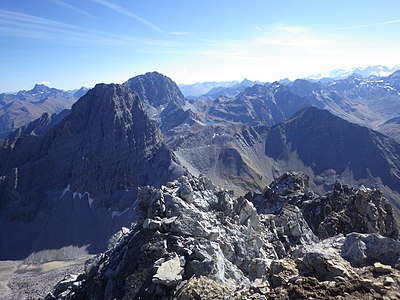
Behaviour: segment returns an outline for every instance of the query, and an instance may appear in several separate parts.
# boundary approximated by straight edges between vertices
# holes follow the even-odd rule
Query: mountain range
[[[395,66],[391,68],[386,66],[380,65],[373,66],[369,66],[364,68],[355,68],[348,70],[340,69],[336,69],[325,73],[321,73],[313,75],[306,77],[306,79],[317,80],[329,81],[331,79],[343,79],[348,77],[354,74],[357,74],[365,78],[372,76],[382,77],[387,76],[396,71],[400,69],[400,66]]]
[[[228,88],[240,82],[236,81],[225,81],[223,82],[200,82],[192,84],[179,84],[179,88],[186,97],[197,97],[206,93],[215,88]]]
[[[305,171],[310,177],[311,186],[322,192],[329,190],[337,179],[355,185],[364,185],[381,188],[395,207],[400,207],[397,197],[400,187],[400,146],[396,141],[371,129],[354,123],[383,126],[379,121],[393,118],[400,109],[398,71],[387,77],[362,79],[354,76],[341,80],[326,83],[297,80],[286,85],[278,82],[270,84],[254,84],[233,97],[219,96],[215,100],[201,98],[190,104],[171,79],[161,74],[155,72],[135,77],[120,85],[97,85],[72,106],[71,110],[57,115],[47,114],[7,136],[1,150],[0,171],[2,178],[0,185],[2,226],[15,232],[16,224],[20,224],[19,240],[3,234],[3,258],[23,257],[42,249],[52,249],[77,242],[79,246],[90,244],[96,252],[118,226],[130,226],[117,218],[128,211],[136,196],[137,187],[148,184],[158,186],[185,173],[204,174],[217,184],[243,194],[250,190],[260,191],[273,179],[289,170]],[[99,239],[97,231],[74,241],[80,218],[62,226],[66,232],[62,243],[46,231],[57,232],[59,216],[54,217],[63,205],[77,202],[85,207],[87,218],[92,218],[95,225],[100,215],[114,224],[101,232],[105,234]],[[64,92],[37,85],[34,90],[16,95],[40,95],[51,93],[55,96]],[[75,207],[63,208],[63,214],[70,215],[76,213]],[[37,241],[36,231],[48,236],[45,241]],[[23,243],[36,246],[17,251]],[[54,224],[42,221],[50,216],[56,219]],[[251,85],[248,80],[241,85]]]
[[[0,94],[0,140],[6,136],[11,132],[22,126],[26,125],[30,122],[40,117],[44,113],[52,114],[54,113],[58,113],[65,109],[69,109],[75,101],[85,94],[87,90],[85,87],[78,90],[69,92],[53,88],[48,87],[42,84],[36,84],[33,89],[27,91],[23,90],[13,94],[6,93]]]
[[[395,219],[400,217],[400,145],[396,139],[400,134],[400,70],[386,76],[365,78],[355,74],[346,78],[315,82],[303,79],[262,84],[245,80],[229,87],[212,89],[209,94],[188,101],[177,84],[157,71],[136,76],[121,84],[97,84],[93,89],[76,91],[77,95],[38,85],[32,90],[11,95],[2,94],[2,103],[32,105],[61,102],[71,104],[70,109],[45,111],[34,120],[21,122],[21,126],[5,135],[0,150],[0,260],[21,259],[34,263],[58,259],[71,259],[112,249],[104,257],[106,264],[123,263],[120,270],[132,270],[119,255],[138,257],[141,248],[148,244],[157,252],[154,257],[160,257],[156,231],[173,233],[171,237],[189,245],[193,236],[202,249],[216,241],[219,231],[240,230],[223,235],[223,257],[214,253],[211,260],[219,258],[230,275],[228,281],[217,276],[209,277],[229,286],[241,280],[251,281],[250,266],[269,253],[271,259],[286,257],[294,245],[312,245],[332,232],[350,234],[354,230],[338,230],[341,220],[348,220],[361,233],[378,233],[397,240]],[[285,197],[287,204],[297,206],[286,213],[300,222],[305,235],[286,242],[265,218],[256,214],[254,206],[260,209],[259,214],[280,214],[284,206],[277,205]],[[232,261],[235,250],[229,250],[229,240],[234,239],[242,250],[240,229],[265,245],[274,244],[267,252],[248,252],[253,261],[239,262],[247,254]],[[192,263],[187,274],[209,274],[209,269],[199,257],[207,261],[206,251],[182,255]],[[181,242],[167,240],[166,245],[172,245],[161,264],[166,261],[182,261],[172,249],[181,249]],[[95,268],[86,280],[115,274],[96,261]],[[89,286],[104,294],[104,284],[91,282]],[[272,231],[267,236],[255,234],[262,227]],[[335,207],[330,193],[342,197]],[[349,207],[349,215],[341,216],[343,205]],[[156,265],[152,258],[139,263]],[[354,211],[359,211],[366,219],[360,220]],[[157,284],[166,284],[164,279],[154,279]],[[125,245],[129,236],[135,245]],[[118,290],[113,287],[110,291],[119,297]],[[126,235],[125,242],[113,243]],[[208,225],[205,215],[215,221]],[[293,175],[292,171],[300,172],[305,175]],[[363,197],[362,208],[357,197]],[[285,245],[277,247],[278,239]],[[258,226],[260,217],[265,222]],[[219,190],[215,185],[230,191]],[[250,249],[260,249],[251,244]],[[206,241],[197,241],[202,236]]]

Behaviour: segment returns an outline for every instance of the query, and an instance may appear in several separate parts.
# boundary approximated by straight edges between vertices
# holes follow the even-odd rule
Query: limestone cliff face
[[[51,213],[58,205],[57,200],[68,191],[75,195],[89,195],[91,208],[120,212],[126,210],[135,200],[138,186],[150,184],[157,186],[182,174],[184,169],[179,167],[174,156],[164,145],[162,136],[155,123],[148,118],[143,109],[138,95],[124,86],[112,84],[99,84],[73,105],[71,112],[58,124],[42,136],[30,136],[20,139],[14,148],[7,149],[0,159],[0,172],[2,176],[0,187],[0,213],[4,219],[29,222],[34,221],[38,213]]]

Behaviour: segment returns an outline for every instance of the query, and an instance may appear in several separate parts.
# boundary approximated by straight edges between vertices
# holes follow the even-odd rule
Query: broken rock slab
[[[171,259],[168,260],[161,263],[152,279],[153,282],[168,286],[175,286],[178,282],[182,280],[182,275],[184,270],[182,266],[183,256],[181,259],[175,252],[175,256]]]

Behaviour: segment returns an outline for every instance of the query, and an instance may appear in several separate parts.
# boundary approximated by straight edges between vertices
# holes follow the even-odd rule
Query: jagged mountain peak
[[[143,120],[145,126],[151,126],[153,131],[157,132],[156,127],[149,121],[144,121],[148,119],[143,110],[142,104],[137,94],[133,92],[128,88],[122,85],[116,84],[97,84],[95,87],[88,91],[86,95],[80,98],[72,107],[71,112],[67,118],[57,129],[68,136],[88,132],[90,127],[104,138],[106,134],[112,136],[117,132],[128,134],[133,122],[135,123],[139,120]],[[158,132],[159,140],[161,138]]]
[[[160,127],[163,133],[171,129],[185,124],[192,125],[199,119],[191,109],[192,107],[187,103],[186,99],[175,82],[168,77],[156,72],[146,73],[147,74],[137,76],[128,80],[123,85],[127,87],[132,91],[136,92],[143,103],[144,110],[150,118],[160,124]]]
[[[313,91],[319,90],[322,86],[321,83],[316,82],[312,82],[308,80],[304,79],[296,79],[295,81],[290,84],[290,90],[294,93],[300,96],[305,96],[309,95],[313,93]]]
[[[260,82],[256,81],[252,81],[246,78],[244,78],[241,82],[236,84],[234,87],[249,87]]]
[[[33,93],[46,92],[50,90],[51,90],[51,88],[43,84],[35,84],[34,88],[31,90]]]
[[[72,91],[74,96],[77,98],[79,98],[85,95],[89,89],[88,88],[83,86],[84,87],[82,87],[79,89]]]
[[[127,211],[136,198],[137,188],[144,185],[159,186],[171,179],[176,178],[185,172],[171,151],[166,148],[162,135],[156,123],[149,118],[143,109],[138,95],[125,86],[116,84],[98,84],[74,104],[69,114],[42,136],[28,136],[19,140],[13,149],[9,148],[0,156],[0,204],[1,210],[0,221],[6,220],[3,228],[11,228],[16,221],[26,224],[17,241],[7,236],[0,257],[20,259],[33,252],[45,249],[59,249],[68,245],[91,245],[94,252],[105,248],[106,242],[114,232],[116,226],[129,226],[129,219],[117,219]],[[89,221],[91,230],[81,234],[79,228],[88,226]],[[58,237],[58,231],[66,232],[65,237]],[[78,213],[80,218],[67,218]],[[50,218],[44,224],[41,218]],[[21,247],[21,243],[29,246]],[[57,221],[60,217],[64,222]]]
[[[137,94],[133,92],[127,87],[123,85],[115,84],[107,84],[101,83],[95,85],[95,87],[89,90],[86,95],[76,102],[72,107],[73,109],[78,110],[85,105],[94,105],[96,106],[109,104],[116,105],[120,105],[124,103],[130,108],[135,103],[140,106],[141,104]]]
[[[251,86],[246,88],[242,93],[243,95],[247,95],[249,96],[258,94],[256,95],[259,95],[265,93],[268,91],[269,87],[268,87],[264,85],[259,84],[255,84]],[[240,97],[240,93],[239,96],[237,97]]]
[[[123,85],[129,87],[133,91],[137,92],[142,100],[148,102],[152,106],[158,108],[158,107],[167,105],[172,102],[173,103],[180,107],[184,106],[186,101],[184,96],[179,89],[176,83],[166,76],[157,72],[148,72],[148,73],[134,77],[125,82]]]

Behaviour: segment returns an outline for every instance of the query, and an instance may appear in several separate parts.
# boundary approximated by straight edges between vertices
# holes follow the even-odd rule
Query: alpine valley
[[[211,82],[180,86],[164,75],[154,72],[134,77],[121,84],[97,84],[94,88],[67,92],[40,85],[29,91],[0,95],[0,274],[0,299],[317,299],[400,299],[400,245],[398,225],[400,216],[400,70],[377,66],[330,78],[320,75],[308,79],[284,80],[270,83],[254,82],[246,79],[241,82]]]

